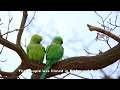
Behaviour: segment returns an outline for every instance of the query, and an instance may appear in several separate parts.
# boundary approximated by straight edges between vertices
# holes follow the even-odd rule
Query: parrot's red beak
[[[61,41],[61,44],[63,44],[63,41]]]

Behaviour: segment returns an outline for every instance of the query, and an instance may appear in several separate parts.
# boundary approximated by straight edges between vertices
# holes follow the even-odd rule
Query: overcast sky
[[[49,45],[53,38],[58,35],[62,37],[63,39],[64,54],[64,58],[76,56],[84,56],[89,55],[83,50],[85,49],[90,52],[95,54],[99,53],[99,50],[103,51],[103,52],[109,49],[108,45],[105,42],[101,41],[97,41],[95,40],[97,32],[92,32],[88,30],[87,24],[90,24],[96,26],[101,27],[100,24],[97,23],[97,21],[101,22],[101,18],[100,17],[96,15],[94,11],[37,11],[35,15],[35,17],[29,26],[26,28],[25,29],[22,36],[22,44],[25,44],[25,38],[27,46],[30,40],[31,36],[37,33],[41,35],[43,38],[42,44],[46,47],[48,45]],[[8,28],[9,18],[10,20],[13,16],[12,22],[10,24],[10,30],[18,29],[20,25],[22,16],[22,12],[20,11],[0,11],[0,16],[2,25],[0,25],[0,29],[3,35],[8,29],[7,26]],[[5,71],[10,72],[14,71],[20,64],[21,62],[20,58],[17,53],[7,48],[4,48],[4,49],[1,55],[0,54],[0,59],[1,61],[8,60],[5,62],[0,62],[0,64],[1,70]],[[98,70],[96,71],[92,71],[74,72],[75,73],[85,77],[91,78],[91,73],[93,76],[93,78],[100,78],[103,76],[102,75]],[[16,43],[16,40],[17,32],[13,32],[15,33],[10,33],[8,37],[8,40],[14,43]],[[110,74],[115,70],[116,66],[116,64],[113,64],[104,69],[106,72],[106,73]],[[105,17],[110,14],[111,11],[100,11],[98,12],[103,18],[107,18]],[[30,20],[31,20],[34,14],[34,11],[29,11],[28,14],[27,23],[25,24],[28,24]],[[114,23],[115,17],[120,12],[113,12],[107,20],[111,17],[113,23]],[[112,48],[113,47],[118,44],[117,43],[115,40],[111,39],[110,38],[109,42]],[[120,35],[118,28],[112,32],[117,35]],[[118,75],[120,74],[116,71],[117,72],[111,76],[115,78]],[[79,78],[72,75],[69,76],[65,78]],[[29,79],[31,74],[26,73],[28,74],[23,74]],[[120,19],[119,19],[117,23],[118,23],[119,26]],[[23,45],[23,47],[26,52],[26,49]],[[1,49],[1,44],[0,46],[0,51]],[[106,25],[108,25],[107,22]],[[119,15],[118,18],[120,17]]]

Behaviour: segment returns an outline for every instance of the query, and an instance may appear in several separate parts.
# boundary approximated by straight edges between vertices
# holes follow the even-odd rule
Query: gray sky
[[[96,15],[95,12],[91,11],[37,11],[35,17],[29,26],[26,28],[25,29],[22,36],[22,44],[24,44],[26,38],[26,44],[28,45],[29,42],[32,35],[37,33],[41,35],[43,38],[42,44],[46,47],[51,41],[54,36],[59,35],[63,38],[64,43],[63,46],[65,51],[64,52],[64,58],[68,57],[79,56],[85,56],[88,54],[83,50],[85,49],[92,53],[93,53],[97,54],[99,51],[100,50],[104,52],[105,51],[109,49],[108,45],[105,42],[101,41],[97,41],[95,40],[97,32],[92,32],[88,30],[87,24],[90,24],[96,26],[101,27],[100,24],[97,23],[97,21],[101,22],[101,18]],[[3,61],[7,59],[7,61],[3,63],[4,62],[0,62],[0,64],[1,70],[9,72],[13,71],[20,65],[21,61],[18,55],[13,51],[5,47],[1,55],[0,56],[0,60],[4,60]],[[0,11],[0,16],[2,24],[3,23],[0,27],[2,34],[6,32],[8,30],[7,27],[9,20],[9,19],[13,17],[13,19],[11,23],[10,24],[10,30],[18,29],[21,21],[22,16],[22,12],[20,11],[13,11],[9,12],[5,11]],[[85,77],[91,78],[91,73],[93,76],[93,78],[101,78],[102,74],[97,70],[98,71],[87,71],[73,72],[75,73]],[[106,72],[106,73],[110,74],[114,71],[116,67],[116,63],[114,64],[109,66],[104,69]],[[15,33],[10,33],[8,37],[8,40],[14,43],[16,43],[16,40],[17,32],[13,32]],[[98,13],[104,18],[112,11],[99,11]],[[33,11],[29,11],[28,14],[27,25],[31,19],[34,13]],[[120,12],[114,12],[109,16],[113,19],[112,20],[114,24],[115,16]],[[115,46],[117,43],[115,40],[111,39],[110,40],[109,44],[110,42],[111,47]],[[113,33],[117,35],[120,35],[118,28]],[[70,75],[65,79],[70,78],[77,78],[75,79],[79,78],[72,75]],[[119,75],[117,71],[116,72],[113,76],[114,78],[118,75]],[[23,74],[28,78],[29,78],[31,74],[28,75],[28,71],[27,74]],[[23,47],[26,52],[26,49],[23,45]],[[119,26],[119,22],[120,18],[118,21],[118,24]],[[61,77],[61,75],[60,75],[57,77]],[[0,48],[1,50],[1,46],[0,44]],[[120,17],[119,15],[118,18]]]

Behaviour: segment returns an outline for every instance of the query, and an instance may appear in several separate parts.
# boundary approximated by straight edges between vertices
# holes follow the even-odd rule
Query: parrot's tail
[[[47,66],[44,70],[44,71],[41,76],[40,79],[44,79],[48,71],[51,67],[52,66]]]

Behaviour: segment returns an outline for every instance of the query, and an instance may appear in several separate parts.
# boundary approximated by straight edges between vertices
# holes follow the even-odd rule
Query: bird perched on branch
[[[27,47],[27,54],[30,60],[39,61],[37,62],[43,63],[45,51],[45,48],[43,46],[40,42],[42,41],[42,37],[39,35],[38,34],[34,34],[31,38],[30,42]]]
[[[53,40],[50,45],[47,46],[46,51],[46,66],[43,73],[42,74],[40,78],[40,79],[44,79],[46,76],[47,72],[51,67],[53,64],[58,63],[59,63],[59,60],[62,59],[64,52],[64,48],[62,47],[63,41],[61,37],[60,36],[56,36]]]

